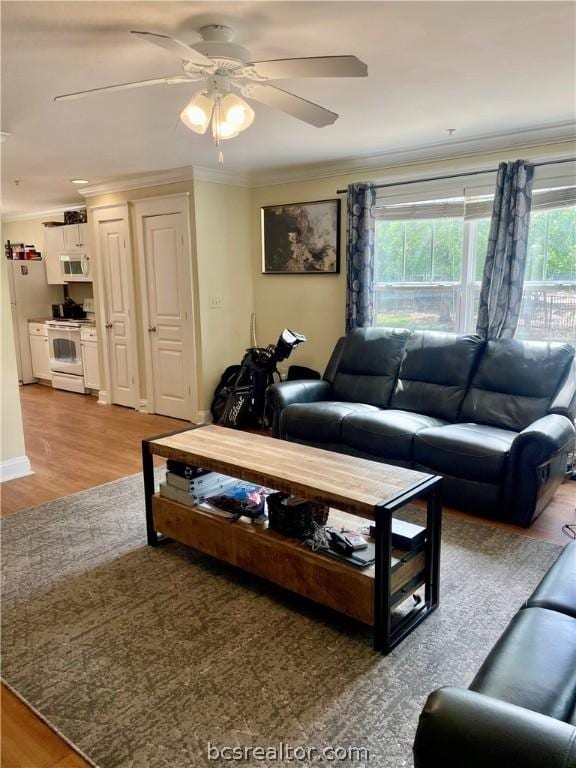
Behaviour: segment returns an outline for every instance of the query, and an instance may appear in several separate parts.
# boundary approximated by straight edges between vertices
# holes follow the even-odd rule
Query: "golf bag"
[[[237,428],[254,427],[264,424],[265,418],[264,414],[266,389],[273,383],[275,374],[280,379],[276,364],[288,358],[294,348],[307,339],[302,335],[284,328],[275,346],[255,347],[247,349],[240,366],[230,366],[224,373],[216,390],[211,406],[211,411],[214,423],[224,426]]]

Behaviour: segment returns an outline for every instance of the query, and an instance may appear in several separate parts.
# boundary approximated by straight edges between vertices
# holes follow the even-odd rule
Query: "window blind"
[[[533,192],[531,210],[532,212],[575,206],[576,204],[576,187],[558,188]],[[493,196],[484,196],[476,198],[470,198],[466,200],[464,216],[466,220],[474,220],[490,218],[492,214],[493,200]]]
[[[386,205],[378,205],[373,209],[374,217],[378,220],[386,220],[403,221],[448,218],[463,218],[465,207],[464,198],[454,198],[450,199],[433,201],[425,201],[421,203],[414,203]]]
[[[484,195],[476,198],[453,198],[412,203],[384,204],[377,204],[374,208],[374,215],[377,220],[399,221],[422,220],[445,218],[463,218],[468,221],[488,218],[492,216],[493,200],[493,195]],[[535,191],[532,198],[532,211],[539,211],[572,206],[576,206],[576,186]]]

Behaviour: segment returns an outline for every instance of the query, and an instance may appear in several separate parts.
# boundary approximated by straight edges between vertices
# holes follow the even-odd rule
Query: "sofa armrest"
[[[543,510],[550,501],[556,490],[566,477],[567,463],[568,456],[574,445],[576,431],[572,422],[563,415],[549,414],[531,424],[517,435],[511,445],[509,467],[506,485],[506,495],[510,521],[527,528]]]
[[[527,709],[465,689],[447,687],[432,692],[421,714],[414,744],[414,768],[465,768],[544,768],[576,768],[576,728],[569,724]]]
[[[279,438],[279,418],[283,409],[292,404],[317,402],[329,399],[332,389],[331,383],[324,380],[296,380],[277,383],[272,385],[268,388],[266,397],[267,407],[272,414],[272,427],[274,436]]]
[[[521,456],[522,462],[535,466],[550,460],[555,454],[573,445],[576,433],[574,425],[567,417],[557,414],[550,414],[537,420],[520,432],[513,441],[511,448],[511,457],[513,462],[516,457]]]
[[[562,383],[550,405],[548,412],[551,414],[557,414],[565,416],[573,421],[576,419],[576,357],[572,363]]]

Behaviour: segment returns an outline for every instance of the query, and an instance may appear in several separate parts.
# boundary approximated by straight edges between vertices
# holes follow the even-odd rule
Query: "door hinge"
[[[135,382],[135,379],[133,375],[132,377],[132,384],[136,383]]]
[[[188,389],[189,394],[191,394],[191,388],[189,384]]]

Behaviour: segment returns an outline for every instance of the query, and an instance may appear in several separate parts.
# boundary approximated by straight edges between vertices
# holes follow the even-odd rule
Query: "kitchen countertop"
[[[72,318],[60,318],[44,317],[42,318],[29,318],[27,322],[30,323],[34,323],[43,324],[49,321],[56,320],[72,320]],[[82,325],[89,326],[95,326],[97,321],[93,320],[84,320]]]

